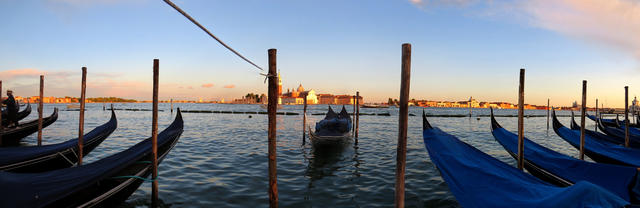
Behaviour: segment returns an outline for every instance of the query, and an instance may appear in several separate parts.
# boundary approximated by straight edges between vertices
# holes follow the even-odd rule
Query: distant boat
[[[310,139],[313,145],[317,147],[324,146],[330,146],[341,145],[347,143],[351,137],[352,121],[344,106],[343,106],[340,114],[336,114],[330,107],[324,119],[316,123],[315,131],[311,131],[309,126],[309,133]]]
[[[66,105],[67,109],[80,109],[80,104],[68,104]]]
[[[388,105],[374,104],[364,104],[360,107],[363,108],[386,108],[390,107]]]

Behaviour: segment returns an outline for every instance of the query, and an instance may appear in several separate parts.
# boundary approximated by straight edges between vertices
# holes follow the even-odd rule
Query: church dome
[[[304,90],[303,85],[302,87],[301,83],[297,89],[298,92],[303,92]]]

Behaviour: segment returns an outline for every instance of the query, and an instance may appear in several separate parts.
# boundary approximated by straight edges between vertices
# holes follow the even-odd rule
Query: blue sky
[[[624,85],[630,86],[630,97],[639,94],[640,26],[639,4],[637,0],[559,0],[508,1],[448,0],[274,1],[249,0],[243,1],[174,0],[175,3],[233,48],[266,69],[267,49],[278,48],[278,67],[281,71],[285,90],[302,85],[319,93],[352,94],[358,89],[368,102],[380,102],[399,95],[401,43],[412,43],[412,63],[411,98],[441,100],[466,100],[470,96],[485,101],[517,101],[518,69],[526,68],[526,103],[545,104],[550,97],[553,105],[567,105],[580,98],[582,79],[589,80],[588,101],[591,106],[597,97],[608,106],[623,107]],[[49,0],[37,1],[1,0],[0,5],[0,26],[3,34],[0,39],[0,75],[4,89],[11,88],[19,95],[37,95],[38,74],[46,75],[46,96],[79,96],[81,66],[89,67],[88,97],[113,96],[150,100],[152,64],[154,58],[160,58],[161,99],[236,99],[249,92],[266,93],[266,86],[257,69],[233,55],[161,0]]]

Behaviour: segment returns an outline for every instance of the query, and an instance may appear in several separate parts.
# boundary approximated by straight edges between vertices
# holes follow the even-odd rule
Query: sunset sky
[[[518,69],[526,68],[526,103],[543,105],[549,97],[553,105],[565,106],[580,98],[582,80],[588,80],[588,105],[592,106],[597,97],[608,107],[624,107],[624,85],[630,86],[630,96],[640,95],[640,0],[533,0],[529,1],[463,0],[366,0],[281,1],[247,0],[242,1],[204,0],[174,0],[175,3],[233,48],[266,69],[268,48],[278,48],[278,64],[285,88],[295,88],[300,84],[319,93],[352,94],[358,89],[367,102],[381,102],[399,95],[401,43],[412,43],[412,66],[411,97],[417,99],[440,100],[466,100],[471,96],[479,100],[517,102]],[[267,86],[260,71],[231,53],[161,0],[0,0],[0,78],[3,82],[3,89],[13,89],[16,95],[29,96],[37,94],[38,76],[44,73],[46,81],[45,96],[79,96],[81,66],[88,67],[88,97],[112,96],[145,100],[151,99],[152,59],[160,58],[160,99],[236,99],[249,92],[266,93]]]

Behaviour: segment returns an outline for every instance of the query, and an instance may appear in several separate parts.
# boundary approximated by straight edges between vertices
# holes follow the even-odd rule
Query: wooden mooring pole
[[[278,92],[277,88],[278,84],[276,61],[277,49],[268,49],[268,71],[269,69],[268,78],[268,165],[269,187],[269,207],[274,208],[278,207],[278,199],[277,176],[276,149],[276,129],[277,119],[276,114],[278,102]]]
[[[399,127],[397,147],[396,173],[395,196],[395,208],[404,208],[405,189],[405,177],[406,155],[408,116],[408,102],[410,91],[411,56],[411,46],[408,42],[402,45],[401,72],[400,99],[399,112]]]
[[[152,118],[152,160],[153,165],[152,176],[152,207],[158,207],[158,169],[157,146],[158,124],[158,110],[159,76],[159,59],[153,59],[153,85]]]
[[[358,140],[357,141],[359,130],[359,110],[360,106],[359,99],[359,91],[357,91],[356,94],[355,107],[356,105],[355,119],[356,117],[355,124],[355,131],[356,145]]]
[[[628,86],[623,87],[625,88],[625,147],[629,148],[629,128],[628,111]]]
[[[547,127],[546,125],[547,131],[547,135],[549,130],[550,114],[550,100],[548,97],[547,108]]]
[[[519,86],[518,109],[518,166],[517,164],[518,169],[523,170],[524,162],[524,154],[523,150],[524,146],[524,130],[523,126],[524,108],[524,95],[525,73],[525,69],[520,69],[519,82]]]
[[[79,119],[78,140],[78,166],[82,165],[83,153],[83,144],[84,146],[83,138],[84,116],[85,105],[86,85],[86,77],[87,69],[86,67],[82,67],[82,72],[81,91],[80,104]]]
[[[595,102],[595,115],[596,119],[599,118],[598,111],[598,99],[596,99]],[[594,131],[597,132],[597,123],[594,128]]]
[[[4,127],[1,122],[2,120],[2,113],[0,113],[0,146],[2,146],[2,135],[4,132]],[[1,104],[3,100],[2,97],[2,81],[0,81],[0,102]]]
[[[170,99],[170,112],[173,113],[173,99]]]
[[[309,94],[305,94],[303,98],[304,105],[303,110],[303,128],[302,126],[303,132],[303,138],[302,145],[305,145],[306,131],[306,120],[307,102],[307,95]]]
[[[38,138],[37,136],[38,141],[37,142],[38,146],[41,146],[42,142],[42,137],[43,117],[43,104],[44,84],[44,75],[40,75],[40,80],[39,97],[38,114],[39,118],[38,119]]]
[[[587,81],[583,79],[582,86],[582,97],[581,116],[580,136],[580,154],[579,158],[584,161],[584,154],[585,134],[585,122],[586,106],[587,86]]]
[[[352,129],[352,133],[355,138],[355,130],[356,126],[355,122],[356,118],[356,97],[354,94],[353,99],[353,108]]]

